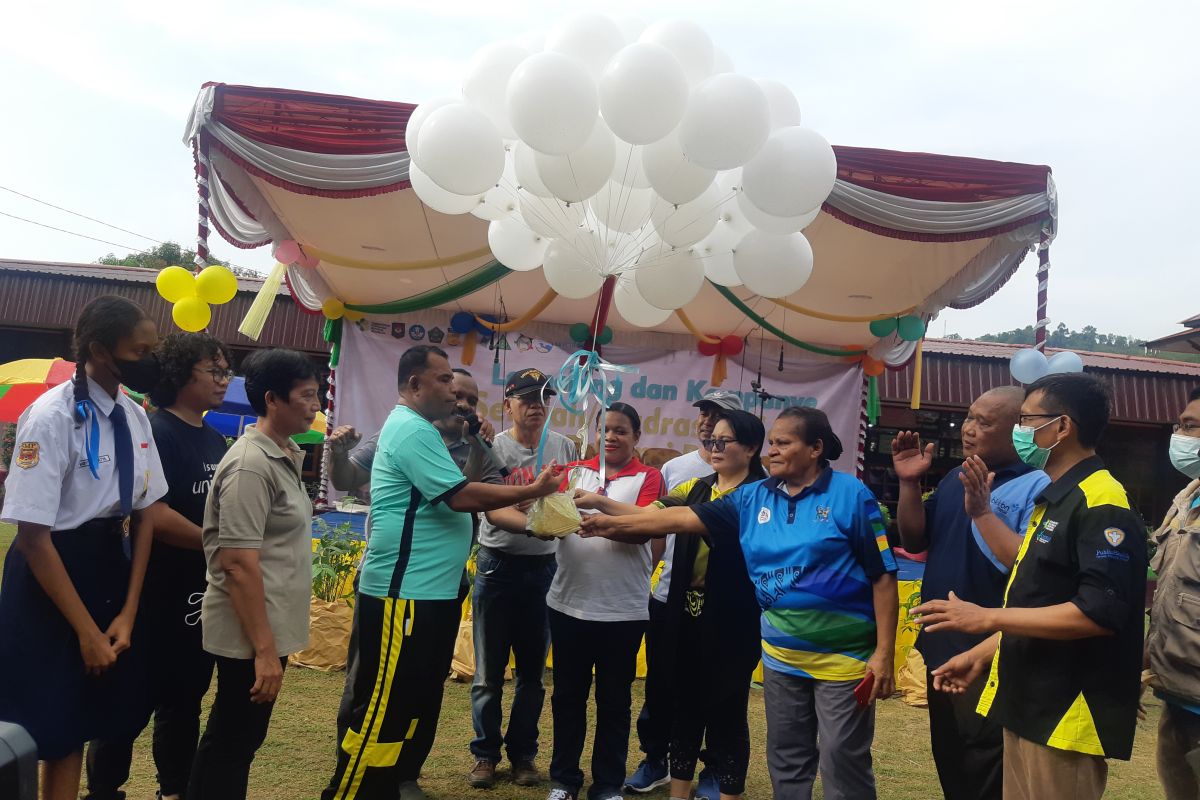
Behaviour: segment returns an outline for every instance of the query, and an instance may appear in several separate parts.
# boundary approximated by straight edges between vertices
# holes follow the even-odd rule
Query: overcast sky
[[[807,122],[834,143],[1050,164],[1060,195],[1060,234],[1052,249],[1049,313],[1054,322],[1150,338],[1176,331],[1176,321],[1200,312],[1200,245],[1194,235],[1200,162],[1196,157],[1200,6],[1186,2],[900,2],[670,2],[651,0],[586,5],[557,2],[398,2],[343,0],[333,3],[209,0],[203,4],[112,0],[9,4],[0,61],[0,185],[156,239],[195,240],[196,203],[190,152],[180,141],[184,123],[199,85],[210,80],[417,102],[454,91],[474,50],[494,40],[544,28],[571,11],[593,10],[650,21],[683,15],[702,24],[743,73],[784,81],[798,96]],[[153,243],[0,191],[0,211],[113,242],[114,247],[0,216],[0,257],[81,262]],[[1004,289],[976,310],[944,312],[930,331],[978,335],[1034,322],[1036,260],[1031,256]],[[267,250],[237,251],[214,233],[210,241],[216,256],[262,270],[272,262]]]

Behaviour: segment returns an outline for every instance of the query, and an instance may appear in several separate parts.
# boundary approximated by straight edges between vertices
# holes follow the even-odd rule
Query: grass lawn
[[[308,800],[316,798],[332,770],[334,749],[334,718],[344,676],[289,668],[266,742],[259,752],[251,775],[249,797],[255,800]],[[879,705],[874,751],[879,796],[884,800],[927,800],[940,794],[928,743],[926,712],[892,699]],[[533,800],[545,797],[545,789],[523,789],[503,781],[491,792],[470,789],[463,780],[472,763],[467,745],[473,736],[468,685],[448,681],[436,745],[425,767],[422,784],[431,797],[443,800],[474,798],[481,800]],[[1111,763],[1106,799],[1118,800],[1162,798],[1154,767],[1154,741],[1160,704],[1150,698],[1149,720],[1139,723],[1133,761]],[[771,790],[765,764],[765,730],[762,692],[751,693],[750,721],[753,750],[746,797],[759,800],[771,797]],[[129,800],[152,800],[155,787],[148,732],[138,740],[129,792]],[[538,765],[544,770],[548,766],[550,718],[548,701],[542,719],[544,749]],[[7,549],[13,534],[11,527],[0,525],[0,554]],[[633,735],[630,757],[631,771],[640,755]],[[634,685],[634,708],[640,708],[642,682]],[[665,789],[648,796],[660,800],[667,797]],[[512,693],[505,693],[506,708]]]

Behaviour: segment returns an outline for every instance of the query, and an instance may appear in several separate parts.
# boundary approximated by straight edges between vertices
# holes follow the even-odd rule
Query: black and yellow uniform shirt
[[[1113,634],[1074,640],[1055,640],[1004,634],[977,709],[980,714],[992,716],[1005,728],[1026,739],[1055,748],[1111,758],[1129,759],[1132,747],[1140,687],[1147,552],[1146,526],[1130,507],[1124,488],[1105,468],[1097,456],[1076,465],[1040,493],[1005,594],[1005,607],[1038,608],[1072,602],[1090,619]]]

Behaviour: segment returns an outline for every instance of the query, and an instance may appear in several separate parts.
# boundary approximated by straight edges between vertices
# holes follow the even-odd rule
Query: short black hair
[[[1188,403],[1200,400],[1200,386],[1197,386],[1190,391],[1188,398]]]
[[[630,405],[622,402],[615,402],[608,405],[601,413],[606,413],[610,412],[622,414],[628,418],[631,424],[635,436],[640,436],[641,432],[641,418],[637,410]],[[600,418],[598,413],[597,418],[598,423]]]
[[[766,473],[761,460],[761,452],[765,437],[765,427],[759,418],[753,414],[742,410],[734,410],[719,408],[718,420],[726,422],[730,427],[737,442],[751,449],[754,453],[749,466],[750,476],[756,479],[766,477]]]
[[[1045,399],[1044,405],[1050,410],[1068,416],[1076,425],[1080,445],[1087,448],[1095,447],[1108,423],[1111,411],[1111,398],[1108,385],[1097,377],[1084,373],[1057,373],[1043,377],[1026,388],[1026,399],[1036,392],[1042,392]]]
[[[217,360],[220,356],[231,366],[232,360],[229,350],[223,342],[206,333],[192,333],[185,332],[171,334],[160,341],[155,351],[161,368],[159,381],[150,393],[150,399],[155,406],[163,408],[173,405],[177,399],[179,391],[193,379],[193,368],[200,362],[206,359]]]
[[[74,400],[78,402],[88,398],[88,386],[84,364],[92,357],[91,346],[98,343],[111,353],[121,338],[131,336],[136,328],[147,316],[143,309],[131,300],[115,295],[102,295],[89,302],[80,313],[74,330],[73,345],[76,367],[73,379]]]
[[[260,417],[266,414],[266,393],[271,392],[280,398],[288,398],[296,383],[310,379],[320,380],[314,363],[305,355],[293,350],[277,348],[256,351],[246,358],[242,365],[245,378],[245,390],[250,405]]]
[[[778,419],[793,419],[803,423],[802,438],[811,448],[820,440],[823,444],[821,463],[825,466],[841,457],[844,451],[840,439],[833,431],[832,426],[825,412],[817,408],[797,406],[793,406],[783,409]]]
[[[411,377],[424,371],[428,364],[429,356],[434,355],[448,358],[445,352],[440,348],[430,345],[417,345],[406,350],[400,357],[397,374],[397,386],[400,391],[404,391]]]
[[[453,368],[452,371],[455,374],[462,375],[473,380],[475,380],[471,372],[463,368],[459,367],[457,368]]]

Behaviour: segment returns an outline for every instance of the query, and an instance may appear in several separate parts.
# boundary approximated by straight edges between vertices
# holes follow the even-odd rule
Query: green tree
[[[1192,362],[1200,362],[1200,355],[1164,352],[1148,352],[1143,341],[1131,336],[1098,332],[1094,326],[1089,325],[1078,331],[1071,330],[1062,322],[1047,332],[1047,345],[1053,348],[1068,349],[1080,352],[1094,352],[1149,356]],[[1033,346],[1035,342],[1035,332],[1033,326],[979,336],[979,341]]]
[[[126,254],[123,258],[110,253],[98,259],[97,263],[107,265],[149,269],[157,271],[169,266],[176,265],[190,269],[194,267],[195,251],[191,249],[184,249],[176,242],[164,242],[146,251]],[[238,277],[263,277],[258,273],[249,269],[232,265],[228,262],[210,256],[208,264],[226,266]]]

